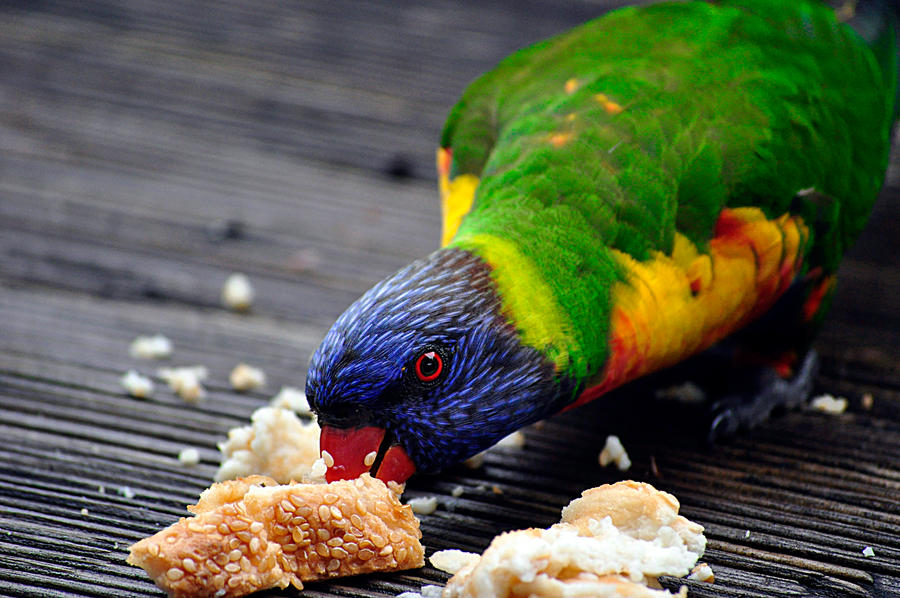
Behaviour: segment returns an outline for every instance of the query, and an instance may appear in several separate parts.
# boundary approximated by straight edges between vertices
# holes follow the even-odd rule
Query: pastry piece
[[[324,484],[301,484],[279,485],[272,478],[257,476],[215,484],[202,493],[197,504],[188,508],[195,514],[132,546],[127,562],[144,568],[153,580],[172,597],[234,597],[269,588],[292,585],[301,590],[303,582],[380,571],[393,571],[419,567],[425,563],[418,522],[409,507],[399,503],[397,486],[390,488],[379,480],[364,475],[357,479]]]
[[[661,597],[671,595],[666,591],[650,589],[647,584],[658,586],[656,579],[659,575],[685,576],[705,549],[703,528],[678,515],[679,503],[674,497],[647,484],[628,481],[587,490],[563,510],[561,522],[548,529],[529,529],[505,533],[495,538],[482,556],[461,568],[449,582],[444,593],[445,598],[488,598],[612,596]]]

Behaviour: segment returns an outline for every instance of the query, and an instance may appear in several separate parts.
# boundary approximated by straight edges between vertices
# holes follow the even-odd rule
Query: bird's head
[[[435,472],[489,447],[504,436],[559,409],[560,384],[555,381],[553,365],[538,351],[521,343],[515,329],[504,317],[500,301],[490,275],[490,267],[470,252],[446,248],[416,262],[372,288],[339,317],[312,358],[306,382],[306,394],[322,428],[320,444],[326,455],[328,481],[356,477],[367,471],[386,481],[404,482],[414,471]]]

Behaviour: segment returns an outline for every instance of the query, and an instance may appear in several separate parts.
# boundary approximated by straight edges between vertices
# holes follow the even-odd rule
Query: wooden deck
[[[440,234],[432,153],[445,114],[467,82],[511,51],[598,15],[612,3],[600,1],[481,0],[374,3],[343,0],[325,2],[125,0],[0,2],[0,437],[0,596],[159,596],[143,572],[124,563],[128,545],[174,521],[210,482],[219,460],[215,443],[284,385],[302,386],[308,357],[335,317],[372,283],[435,247]],[[900,596],[900,158],[896,160],[869,229],[846,262],[831,319],[818,344],[824,361],[817,390],[847,396],[851,408],[841,417],[800,410],[708,451],[669,423],[666,406],[643,406],[650,391],[636,389],[526,432],[526,447],[493,452],[481,470],[456,468],[440,476],[413,478],[407,495],[439,495],[440,508],[421,520],[428,553],[445,547],[479,551],[500,531],[555,522],[561,507],[587,487],[621,478],[619,471],[599,468],[595,459],[607,433],[619,433],[635,464],[627,476],[651,482],[681,499],[684,515],[706,526],[715,585],[688,582],[692,596]],[[117,380],[130,367],[153,374],[158,364],[131,359],[127,349],[134,336],[158,332],[174,340],[173,364],[205,364],[211,371],[208,400],[192,407],[160,387],[151,401],[129,398]],[[428,567],[419,571],[310,584],[304,596],[389,596],[448,578]],[[238,315],[220,308],[220,287],[232,270],[248,273],[259,295],[251,314]],[[265,390],[244,395],[229,390],[226,375],[241,360],[263,367],[270,379]],[[202,464],[181,466],[176,455],[185,447],[199,447]],[[449,492],[458,484],[466,490],[456,499]]]

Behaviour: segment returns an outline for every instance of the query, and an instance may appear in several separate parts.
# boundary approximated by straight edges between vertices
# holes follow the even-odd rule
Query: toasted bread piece
[[[133,545],[127,562],[144,568],[153,580],[172,597],[234,597],[269,588],[293,585],[299,589],[307,581],[381,571],[392,571],[420,567],[425,563],[418,522],[409,507],[401,504],[395,491],[379,480],[364,475],[357,479],[324,484],[301,484],[279,485],[271,478],[258,476],[216,484],[202,494],[198,503],[191,508],[195,516],[182,519],[168,528]]]

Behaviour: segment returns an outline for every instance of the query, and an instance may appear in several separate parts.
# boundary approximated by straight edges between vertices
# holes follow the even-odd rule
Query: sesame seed
[[[288,513],[292,513],[297,509],[289,500],[283,500],[280,502],[280,506],[283,511]]]
[[[320,528],[315,531],[317,536],[320,541],[327,541],[331,536],[330,532],[326,529]]]
[[[291,537],[293,541],[299,544],[302,544],[305,538],[304,533],[299,528],[295,528],[291,530]]]
[[[157,557],[159,556],[160,552],[160,547],[157,543],[152,543],[148,545],[148,551],[152,556]]]
[[[343,519],[343,514],[339,508],[335,506],[332,506],[330,510],[331,512],[332,517],[337,520]]]
[[[350,553],[353,554],[358,553],[359,549],[358,545],[354,542],[350,541],[344,541],[343,548]]]
[[[383,537],[377,534],[373,534],[370,539],[372,543],[378,548],[383,548],[387,544],[387,540]]]
[[[258,534],[259,533],[263,530],[264,526],[261,522],[257,521],[254,521],[250,526],[250,532],[254,534]]]
[[[334,571],[340,568],[341,563],[338,559],[334,558],[334,559],[330,560],[327,566],[327,570],[330,571]]]
[[[357,528],[362,529],[364,525],[362,518],[358,514],[354,513],[350,515],[350,520],[353,526]]]
[[[326,544],[320,542],[316,547],[316,551],[320,556],[325,557],[329,557],[330,551]]]
[[[334,504],[338,499],[339,498],[337,494],[331,493],[327,493],[323,496],[323,500],[325,504]]]
[[[209,559],[205,562],[205,566],[207,570],[214,574],[221,573],[222,570],[213,560]]]
[[[388,545],[381,549],[379,553],[380,556],[385,556],[390,555],[393,551],[393,546],[389,545]]]
[[[182,566],[183,570],[188,572],[193,573],[197,571],[197,563],[192,559],[187,557],[182,560]]]
[[[230,537],[227,544],[229,549],[232,550],[238,549],[241,544],[241,540],[235,537]]]
[[[319,517],[322,522],[326,522],[330,519],[331,511],[328,506],[324,505],[320,505],[318,509],[318,513]]]
[[[281,546],[282,551],[290,553],[295,552],[299,549],[299,545],[292,543],[288,543],[290,544],[285,544]]]
[[[260,539],[257,537],[255,537],[250,540],[249,545],[249,549],[252,554],[258,554],[260,550]]]
[[[235,562],[231,562],[224,566],[224,570],[229,573],[237,573],[241,571],[240,565]]]
[[[175,567],[174,567],[167,570],[166,575],[167,579],[171,581],[178,581],[184,577],[184,571]]]
[[[331,550],[331,555],[336,558],[341,559],[345,559],[349,557],[349,553],[341,547],[333,547]]]
[[[374,557],[375,553],[371,550],[366,547],[358,552],[358,558],[363,561],[367,561]]]
[[[249,560],[246,556],[242,556],[240,560],[240,564],[241,568],[244,572],[249,572],[251,568],[251,564]]]
[[[243,530],[245,531],[239,531],[234,534],[241,542],[245,544],[250,542],[254,537],[249,531]]]
[[[322,458],[326,465],[326,467],[330,468],[334,466],[335,462],[333,457],[327,450],[323,450],[321,454]]]
[[[222,522],[222,523],[218,524],[217,529],[219,533],[223,535],[227,535],[230,533],[230,529],[226,523]]]
[[[365,456],[364,460],[364,464],[366,467],[370,467],[374,464],[377,454],[374,450]]]
[[[341,546],[343,543],[343,539],[338,537],[334,537],[332,538],[326,542],[328,546],[334,547]]]

